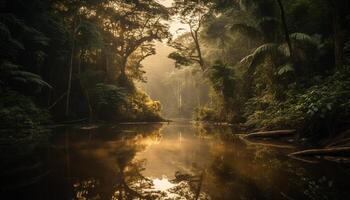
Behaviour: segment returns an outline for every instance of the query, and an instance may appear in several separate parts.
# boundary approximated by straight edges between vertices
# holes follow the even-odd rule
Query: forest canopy
[[[5,1],[1,6],[2,11],[0,17],[1,35],[1,93],[15,94],[13,101],[17,101],[16,95],[23,94],[38,107],[49,110],[55,120],[62,120],[86,118],[90,121],[99,119],[108,120],[161,120],[159,113],[160,107],[159,102],[152,101],[148,96],[134,86],[134,81],[145,81],[141,61],[155,53],[153,41],[160,41],[169,37],[168,26],[164,23],[169,17],[169,12],[165,7],[155,1],[75,0],[39,1],[41,0],[29,1],[15,0],[17,1]],[[16,108],[19,113],[28,111]],[[8,107],[4,104],[4,116]],[[40,118],[31,119],[30,116],[28,120],[36,121]]]
[[[0,0],[0,161],[0,196],[5,199],[229,199],[349,199],[350,127],[350,0]]]
[[[156,42],[162,42],[172,48],[169,58],[174,60],[177,71],[162,77],[164,86],[158,88],[163,90],[170,89],[164,99],[167,111],[177,113],[172,116],[187,117],[193,116],[195,120],[232,123],[249,128],[296,128],[306,134],[321,135],[340,132],[346,129],[348,122],[338,119],[346,119],[349,115],[349,3],[345,1],[290,0],[198,1],[174,0],[170,8],[154,0],[70,0],[34,1],[12,0],[1,3],[0,27],[1,39],[1,77],[0,88],[2,96],[0,113],[5,122],[11,124],[14,116],[20,117],[33,124],[45,124],[53,122],[71,120],[100,121],[161,121],[161,102],[152,100],[146,93],[137,87],[134,83],[147,81],[143,64],[144,59],[156,55]],[[180,34],[170,33],[170,20],[176,20],[185,27]],[[29,112],[28,107],[35,110]]]

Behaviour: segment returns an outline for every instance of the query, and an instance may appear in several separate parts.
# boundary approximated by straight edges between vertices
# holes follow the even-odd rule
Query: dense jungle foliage
[[[177,77],[167,77],[168,82],[180,83],[179,76],[192,76],[192,81],[187,81],[187,96],[192,99],[191,105],[182,101],[182,96],[169,98],[175,105],[173,109],[190,116],[192,107],[197,106],[193,114],[195,120],[235,123],[250,129],[295,128],[310,136],[328,136],[346,130],[349,125],[350,105],[349,74],[350,28],[349,3],[345,1],[289,0],[194,1],[175,0],[170,8],[154,0],[54,0],[50,1],[36,0],[13,0],[1,2],[0,29],[1,38],[0,71],[0,106],[1,126],[7,129],[29,127],[35,130],[44,124],[73,120],[98,121],[160,121],[161,102],[153,100],[144,92],[135,86],[135,82],[146,82],[142,61],[156,53],[155,41],[166,41],[175,50],[169,56],[180,70]],[[171,36],[167,22],[171,19],[177,19],[190,29],[179,36]],[[180,93],[180,89],[176,85],[167,89]],[[202,93],[210,87],[209,93]]]
[[[34,1],[12,0],[2,2],[0,19],[1,47],[1,78],[0,87],[1,95],[0,108],[2,125],[7,128],[27,125],[32,126],[48,123],[48,120],[61,121],[84,118],[91,121],[102,120],[121,120],[126,121],[141,120],[161,120],[159,102],[153,101],[145,94],[134,86],[134,81],[145,81],[141,61],[155,52],[152,42],[156,40],[161,40],[169,36],[167,26],[161,22],[168,18],[169,14],[166,8],[154,1],[113,1],[109,0],[49,1],[34,0]]]
[[[198,107],[195,111],[194,118],[198,120],[210,121],[229,122],[242,125],[250,129],[261,129],[296,128],[304,135],[319,138],[336,134],[346,130],[349,126],[350,108],[350,71],[349,67],[350,23],[349,3],[344,1],[287,0],[239,1],[185,1],[177,0],[174,4],[174,11],[184,23],[189,25],[190,32],[182,35],[169,43],[177,50],[168,56],[175,60],[178,67],[193,67],[200,70],[212,89],[210,100],[207,105]]]
[[[0,0],[0,161],[0,198],[8,199],[117,199],[267,199],[348,199],[350,140],[350,1],[346,0]],[[179,196],[166,198],[165,192],[186,182],[188,195],[180,191]],[[147,89],[147,72],[158,71],[157,80]],[[147,123],[167,121],[165,118],[187,118],[173,123]],[[166,55],[158,53],[162,46],[167,48]],[[89,193],[89,188],[101,190],[100,193]],[[212,198],[206,196],[207,189],[212,190]],[[206,123],[188,123],[191,119]],[[163,71],[155,66],[170,67]],[[150,58],[156,59],[146,65]],[[150,174],[141,174],[148,169]],[[151,193],[159,193],[157,198]]]

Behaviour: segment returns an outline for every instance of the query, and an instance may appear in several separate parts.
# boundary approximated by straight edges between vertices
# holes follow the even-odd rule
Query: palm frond
[[[11,45],[11,48],[15,48],[17,50],[25,50],[24,46],[23,45],[23,44],[18,41],[14,39],[11,38],[7,41],[9,41],[9,45]]]
[[[10,72],[11,76],[12,74],[12,79],[17,80],[22,80],[23,83],[24,82],[30,82],[36,84],[40,86],[49,87],[47,88],[52,88],[52,86],[43,80],[42,79],[39,75],[29,72],[21,70],[15,70]],[[27,81],[23,81],[24,79]]]
[[[14,64],[11,62],[5,61],[1,63],[0,67],[0,71],[2,74],[2,72],[15,70],[19,68],[19,65]]]
[[[44,35],[43,33],[32,27],[25,24],[22,20],[18,19],[15,15],[11,14],[0,14],[0,23],[1,23],[7,26],[10,33],[11,32],[22,33],[27,40],[32,43],[36,45],[47,46],[49,42],[49,38]]]
[[[23,82],[21,83],[26,83],[29,81],[25,78],[21,77],[13,77],[12,79],[16,81]]]
[[[268,55],[277,54],[279,52],[278,49],[279,46],[275,43],[268,43],[264,44],[255,49],[255,51],[253,53],[254,57],[260,56],[264,56]]]
[[[253,53],[245,57],[240,61],[242,65],[243,64],[248,64],[248,70],[252,71],[268,56],[276,56],[278,55],[283,56],[279,49],[279,45],[275,43],[266,43],[256,48]]]
[[[11,37],[11,34],[7,26],[1,23],[0,24],[0,54],[2,58],[13,58],[17,56],[19,52],[24,50],[25,49],[22,43],[15,39]]]
[[[253,58],[254,55],[252,54],[250,54],[240,60],[241,65],[242,64],[245,64],[251,62]]]

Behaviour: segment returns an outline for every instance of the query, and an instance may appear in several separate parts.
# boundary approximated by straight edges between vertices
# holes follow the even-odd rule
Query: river
[[[104,199],[192,199],[244,200],[263,199],[269,200],[278,199],[294,200],[307,199],[350,199],[350,193],[347,183],[350,179],[350,169],[348,165],[325,162],[321,164],[314,164],[292,159],[285,155],[296,150],[289,148],[266,147],[261,145],[247,144],[239,138],[239,135],[228,126],[220,126],[197,124],[186,122],[175,122],[171,123],[139,124],[120,124],[97,127],[64,127],[54,129],[47,151],[39,156],[43,160],[43,164],[36,170],[45,172],[37,181],[19,188],[6,190],[7,199],[47,199],[54,200],[77,199],[81,200]]]

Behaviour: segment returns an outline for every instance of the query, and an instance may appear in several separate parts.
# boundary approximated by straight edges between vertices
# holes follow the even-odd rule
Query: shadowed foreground
[[[48,147],[36,152],[32,152],[32,157],[41,157],[39,166],[33,166],[26,169],[18,167],[16,174],[8,171],[7,177],[12,177],[15,182],[6,184],[5,192],[9,199],[23,198],[38,199],[215,199],[344,199],[350,195],[346,187],[346,180],[350,177],[345,165],[339,166],[333,163],[324,162],[321,166],[298,161],[285,156],[296,149],[281,149],[249,144],[244,143],[238,136],[231,134],[231,128],[223,126],[207,126],[176,122],[169,124],[134,124],[99,127],[101,128],[77,127],[58,128]],[[34,176],[38,171],[43,172],[41,176],[24,178],[25,171]],[[20,179],[23,183],[27,181],[28,185],[18,185]]]

